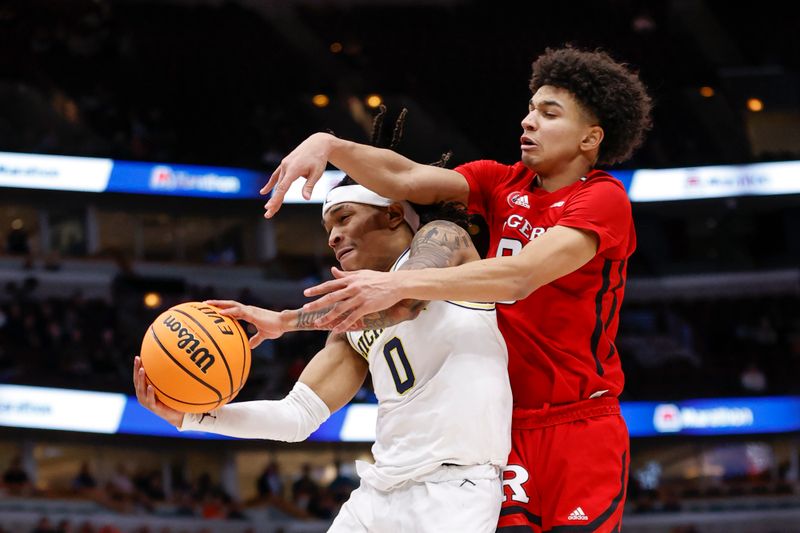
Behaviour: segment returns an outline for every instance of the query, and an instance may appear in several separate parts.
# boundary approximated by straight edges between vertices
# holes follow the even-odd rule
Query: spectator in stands
[[[311,466],[308,462],[302,465],[302,473],[299,479],[294,482],[292,488],[293,503],[302,509],[310,511],[312,501],[318,498],[320,490],[318,484],[311,478]]]
[[[79,472],[72,481],[72,489],[78,493],[82,493],[92,491],[97,487],[97,482],[95,478],[91,473],[88,461],[84,461],[81,465]]]
[[[117,501],[125,502],[131,500],[134,494],[134,486],[130,477],[124,464],[118,462],[115,472],[110,478],[107,484],[107,489],[111,498]]]
[[[95,349],[91,351],[90,358],[92,367],[95,374],[99,374],[105,376],[110,376],[120,370],[121,364],[124,360],[126,370],[128,363],[127,359],[123,354],[115,331],[111,326],[103,328],[101,335],[100,340]]]
[[[93,525],[88,521],[84,521],[86,522],[83,522],[78,531],[78,533],[95,533],[95,529]]]
[[[182,491],[178,493],[175,508],[175,516],[196,516],[195,501],[190,492]]]
[[[3,476],[3,483],[10,495],[18,496],[27,495],[32,492],[32,487],[29,476],[25,469],[23,468],[21,458],[16,455],[11,461]]]
[[[280,466],[273,458],[265,467],[261,474],[257,479],[256,484],[259,498],[263,499],[269,496],[274,496],[281,497],[283,494],[283,483],[280,476]]]
[[[764,373],[758,365],[754,362],[750,362],[743,370],[740,376],[740,383],[745,392],[753,394],[763,394],[767,388],[767,379]]]
[[[8,234],[6,248],[8,253],[12,255],[26,255],[30,253],[30,249],[28,239],[28,234],[24,227],[24,222],[20,219],[14,219],[11,224],[11,229]]]
[[[41,517],[36,526],[31,533],[57,533],[57,530],[53,526],[48,517],[44,516]]]
[[[224,503],[224,495],[221,490],[215,488],[208,492],[201,504],[201,516],[205,519],[223,519],[226,515],[226,511]]]
[[[241,505],[237,502],[234,501],[229,504],[227,513],[226,518],[230,520],[246,520],[247,516],[244,512]]]
[[[166,500],[166,494],[164,490],[162,477],[160,471],[154,470],[149,473],[147,480],[147,483],[144,489],[144,493],[152,502],[160,502]]]
[[[202,501],[209,495],[213,488],[212,478],[208,472],[201,473],[193,483],[192,494],[196,501]]]
[[[66,375],[74,376],[80,378],[91,375],[95,369],[89,359],[87,352],[87,341],[82,330],[77,327],[67,332],[67,339],[64,344],[60,347],[58,352],[63,360],[61,364],[63,370]]]
[[[336,476],[326,489],[329,492],[337,506],[341,506],[350,497],[350,493],[358,487],[358,483],[356,480],[342,472],[342,464],[338,458],[334,463],[336,471]]]
[[[661,510],[665,512],[680,512],[682,509],[681,500],[676,491],[668,487],[661,490],[660,498],[662,503]]]
[[[759,320],[758,324],[752,329],[752,337],[755,342],[760,345],[766,347],[774,346],[778,340],[778,335],[769,317],[765,315],[762,315]]]

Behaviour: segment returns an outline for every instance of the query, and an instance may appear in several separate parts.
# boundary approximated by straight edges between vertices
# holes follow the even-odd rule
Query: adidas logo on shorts
[[[581,507],[577,507],[576,509],[572,511],[568,517],[568,520],[573,521],[588,521],[589,519],[587,515],[584,512]]]

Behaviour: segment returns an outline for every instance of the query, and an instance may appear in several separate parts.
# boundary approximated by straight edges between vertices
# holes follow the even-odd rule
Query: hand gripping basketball
[[[145,371],[142,366],[140,357],[136,356],[134,360],[133,381],[137,398],[140,404],[147,409],[176,427],[181,427],[184,413],[171,408],[158,400],[155,396],[155,391],[152,386],[148,383]]]
[[[245,332],[235,319],[221,315],[219,308],[199,302],[189,302],[175,306],[161,314],[148,329],[144,336],[141,351],[141,363],[145,370],[149,384],[153,387],[155,397],[169,407],[182,412],[205,412],[216,408],[232,400],[242,388],[249,373],[251,361],[251,352]]]

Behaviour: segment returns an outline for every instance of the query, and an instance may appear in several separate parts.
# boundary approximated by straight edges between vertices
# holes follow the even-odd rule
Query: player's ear
[[[598,150],[601,143],[604,137],[604,130],[598,125],[593,125],[588,128],[586,133],[581,141],[581,148],[586,151]]]
[[[389,228],[393,230],[400,226],[405,221],[404,216],[404,211],[402,206],[399,202],[395,202],[387,207],[386,215],[388,222]]]

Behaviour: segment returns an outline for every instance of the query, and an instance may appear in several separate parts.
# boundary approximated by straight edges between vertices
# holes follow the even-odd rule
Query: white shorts
[[[491,479],[461,479],[442,481],[409,482],[389,491],[380,491],[363,481],[343,506],[327,533],[418,533],[423,532],[492,533],[496,530],[503,496],[500,477]]]

